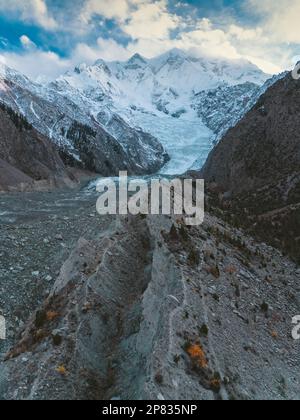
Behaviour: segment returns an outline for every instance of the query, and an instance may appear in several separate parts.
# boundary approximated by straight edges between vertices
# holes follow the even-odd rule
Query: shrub
[[[262,306],[261,304],[261,310],[262,312],[267,313],[269,310],[269,306],[266,302],[263,302]]]
[[[178,235],[176,226],[173,224],[170,231],[170,239],[175,241],[178,240]]]
[[[198,266],[200,263],[200,256],[198,251],[194,248],[193,247],[188,256],[188,263],[192,266]]]
[[[273,339],[277,339],[278,337],[278,333],[277,332],[273,330],[272,332],[271,330],[271,336]]]
[[[219,392],[221,388],[221,378],[219,374],[217,372],[212,379],[210,381],[210,387],[213,392]]]
[[[59,315],[57,312],[53,311],[49,311],[46,313],[46,317],[47,321],[51,322],[52,321],[56,319]]]
[[[201,368],[203,369],[208,367],[208,364],[205,353],[201,345],[199,344],[191,344],[187,347],[186,351],[187,353],[190,357],[192,361],[196,366]]]
[[[66,376],[67,374],[67,370],[64,365],[61,365],[56,368],[56,372],[63,376]]]
[[[164,384],[163,383],[163,376],[162,374],[158,372],[155,376],[155,378],[154,378],[156,383],[160,385]]]
[[[177,355],[175,355],[174,358],[174,362],[177,364],[180,362],[181,356]]]
[[[209,329],[207,325],[205,324],[203,324],[201,328],[199,330],[200,335],[206,337],[207,337],[209,333]]]
[[[211,266],[209,269],[209,273],[213,275],[215,278],[219,278],[220,276],[220,271],[218,266],[217,265],[215,266]]]
[[[237,268],[235,266],[231,265],[230,265],[226,267],[225,272],[231,275],[235,274],[237,272]]]
[[[35,318],[35,327],[38,328],[39,328],[43,327],[47,320],[47,315],[45,311],[37,311]]]

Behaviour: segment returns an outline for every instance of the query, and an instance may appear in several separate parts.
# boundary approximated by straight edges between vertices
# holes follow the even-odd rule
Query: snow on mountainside
[[[54,90],[51,86],[43,86],[32,82],[27,78],[19,73],[1,64],[0,69],[0,100],[15,111],[25,115],[28,121],[39,131],[50,138],[56,144],[66,164],[80,166],[99,173],[104,176],[118,175],[119,170],[127,170],[131,174],[143,175],[158,171],[167,162],[168,157],[159,141],[149,134],[129,126],[121,117],[118,118],[119,138],[123,139],[120,141],[106,129],[97,119],[93,113],[93,108],[90,101],[86,98],[80,98],[79,92],[72,91],[73,95],[67,95],[67,91]],[[72,96],[76,99],[76,103],[72,100]]]
[[[121,131],[116,129],[116,119],[121,116],[130,126],[138,127],[158,138],[171,156],[171,161],[162,171],[168,174],[174,174],[191,168],[198,156],[202,164],[213,145],[212,139],[224,125],[224,118],[233,118],[234,114],[239,115],[245,105],[245,97],[249,99],[259,92],[259,88],[269,77],[251,63],[243,60],[226,60],[193,57],[180,50],[172,50],[167,53],[152,59],[147,59],[137,54],[125,62],[106,62],[98,59],[91,67],[84,64],[77,66],[74,70],[63,75],[49,85],[51,89],[66,96],[80,107],[88,107],[95,119],[105,126],[107,130],[121,141]],[[222,108],[217,101],[211,104],[203,103],[204,111],[200,112],[198,104],[199,98],[207,98],[210,90],[225,90],[224,99],[227,105]],[[211,110],[206,109],[208,105],[212,105]]]
[[[269,87],[270,87],[277,81],[286,76],[286,71],[269,79],[260,87],[253,83],[246,83],[234,86],[229,86],[225,85],[208,91],[205,90],[200,92],[195,95],[194,99],[193,108],[197,111],[198,115],[215,134],[215,138],[214,143],[217,143],[225,135],[228,130],[236,125],[243,117],[256,103],[259,97],[265,93]]]
[[[179,50],[173,50],[154,59],[146,59],[137,54],[126,62],[114,62],[106,63],[102,60],[97,60],[93,66],[82,64],[59,78],[51,85],[67,91],[68,96],[75,95],[77,100],[78,92],[94,101],[119,108],[137,107],[145,111],[160,112],[177,116],[182,112],[190,112],[190,100],[193,95],[203,90],[214,89],[222,85],[233,86],[249,82],[261,85],[266,81],[267,76],[251,63],[241,60],[215,60],[204,58],[194,58]]]
[[[197,58],[176,49],[155,58],[147,59],[137,54],[125,62],[106,62],[100,59],[92,65],[81,64],[52,82],[44,85],[34,83],[10,69],[0,72],[0,97],[23,113],[36,128],[53,139],[59,146],[64,148],[76,160],[83,160],[82,154],[77,143],[67,135],[74,122],[89,126],[94,130],[104,130],[106,134],[111,136],[124,155],[116,160],[117,164],[124,163],[121,167],[128,165],[132,173],[142,174],[159,170],[167,160],[167,155],[156,139],[160,140],[172,161],[162,168],[161,173],[172,174],[181,173],[191,168],[196,160],[202,165],[213,145],[213,140],[228,123],[228,127],[239,117],[245,106],[246,99],[255,98],[268,76],[251,63],[243,60],[233,60],[215,59],[204,57]],[[109,156],[105,161],[112,161],[114,156],[106,151]],[[217,94],[212,101],[214,90]],[[221,97],[223,106],[218,102]]]

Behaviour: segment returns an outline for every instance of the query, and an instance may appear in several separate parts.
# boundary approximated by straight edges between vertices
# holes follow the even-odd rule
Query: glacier
[[[180,175],[193,168],[196,161],[201,167],[204,163],[213,146],[212,138],[213,132],[208,128],[204,124],[199,118],[192,118],[192,115],[178,119],[165,115],[154,115],[136,112],[131,115],[132,123],[141,127],[144,131],[152,134],[159,139],[167,151],[170,157],[170,161],[160,170],[160,174],[165,175]]]

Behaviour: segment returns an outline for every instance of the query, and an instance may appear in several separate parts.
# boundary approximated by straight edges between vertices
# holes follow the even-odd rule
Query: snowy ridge
[[[171,163],[162,169],[163,173],[179,173],[190,168],[193,162],[199,159],[202,164],[213,145],[213,140],[217,131],[217,121],[209,124],[204,114],[200,113],[197,104],[197,98],[202,91],[205,97],[209,90],[226,88],[236,90],[235,95],[229,95],[226,99],[236,101],[235,111],[238,115],[244,106],[243,97],[247,95],[251,97],[269,77],[251,63],[243,60],[232,60],[200,58],[193,57],[180,50],[176,49],[153,59],[147,59],[137,53],[126,62],[107,62],[98,59],[92,66],[81,64],[48,85],[49,89],[67,97],[80,108],[88,108],[92,116],[121,142],[122,130],[116,128],[116,121],[120,116],[131,127],[145,131],[159,139],[171,157]],[[240,90],[235,86],[246,85]],[[229,102],[228,108],[233,108]],[[239,100],[238,94],[243,95]]]
[[[229,126],[238,120],[245,107],[245,102],[255,98],[268,76],[251,63],[243,60],[228,60],[203,57],[194,57],[180,50],[174,49],[156,58],[146,59],[137,53],[126,62],[109,62],[99,59],[92,65],[81,64],[52,82],[44,84],[33,83],[25,77],[10,69],[5,70],[5,78],[13,82],[13,99],[8,99],[9,93],[0,86],[0,95],[24,113],[35,127],[52,138],[59,146],[69,150],[71,155],[77,156],[76,146],[67,137],[66,132],[74,121],[103,130],[114,138],[127,156],[131,166],[150,172],[159,169],[166,161],[166,151],[171,157],[171,162],[161,169],[161,173],[176,174],[190,169],[195,161],[203,163],[213,145],[213,140],[224,130],[224,120]],[[216,101],[212,100],[211,91],[217,91]],[[218,101],[220,97],[225,105],[221,107]]]
[[[191,99],[195,93],[205,90],[214,89],[222,85],[234,86],[242,83],[250,82],[260,86],[267,80],[268,76],[251,63],[241,60],[214,60],[203,58],[194,58],[179,50],[173,50],[156,58],[147,60],[136,53],[128,62],[114,62],[106,63],[102,60],[97,60],[93,66],[82,64],[59,78],[49,85],[64,92],[75,101],[82,95],[96,102],[108,105],[114,105],[117,109],[121,108],[136,107],[151,112],[164,112],[168,114],[175,114],[183,110],[187,106],[186,112],[188,112]]]

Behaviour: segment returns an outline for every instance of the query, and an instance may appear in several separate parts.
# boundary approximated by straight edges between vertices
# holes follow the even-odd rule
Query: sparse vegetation
[[[204,324],[200,327],[199,332],[199,334],[202,336],[207,337],[209,333],[209,329],[207,325],[205,324]]]
[[[188,261],[189,265],[194,266],[196,266],[200,264],[200,255],[198,250],[193,247],[190,252],[188,256]]]
[[[159,371],[157,374],[156,372],[155,379],[154,377],[156,383],[160,385],[162,385],[164,381],[163,376]]]
[[[204,351],[201,345],[199,344],[191,344],[187,343],[185,347],[186,352],[189,356],[192,362],[195,366],[196,367],[203,369],[208,367],[208,362]]]
[[[18,113],[14,111],[9,107],[2,103],[0,103],[0,109],[6,113],[19,131],[31,130],[32,126],[25,117]]]

